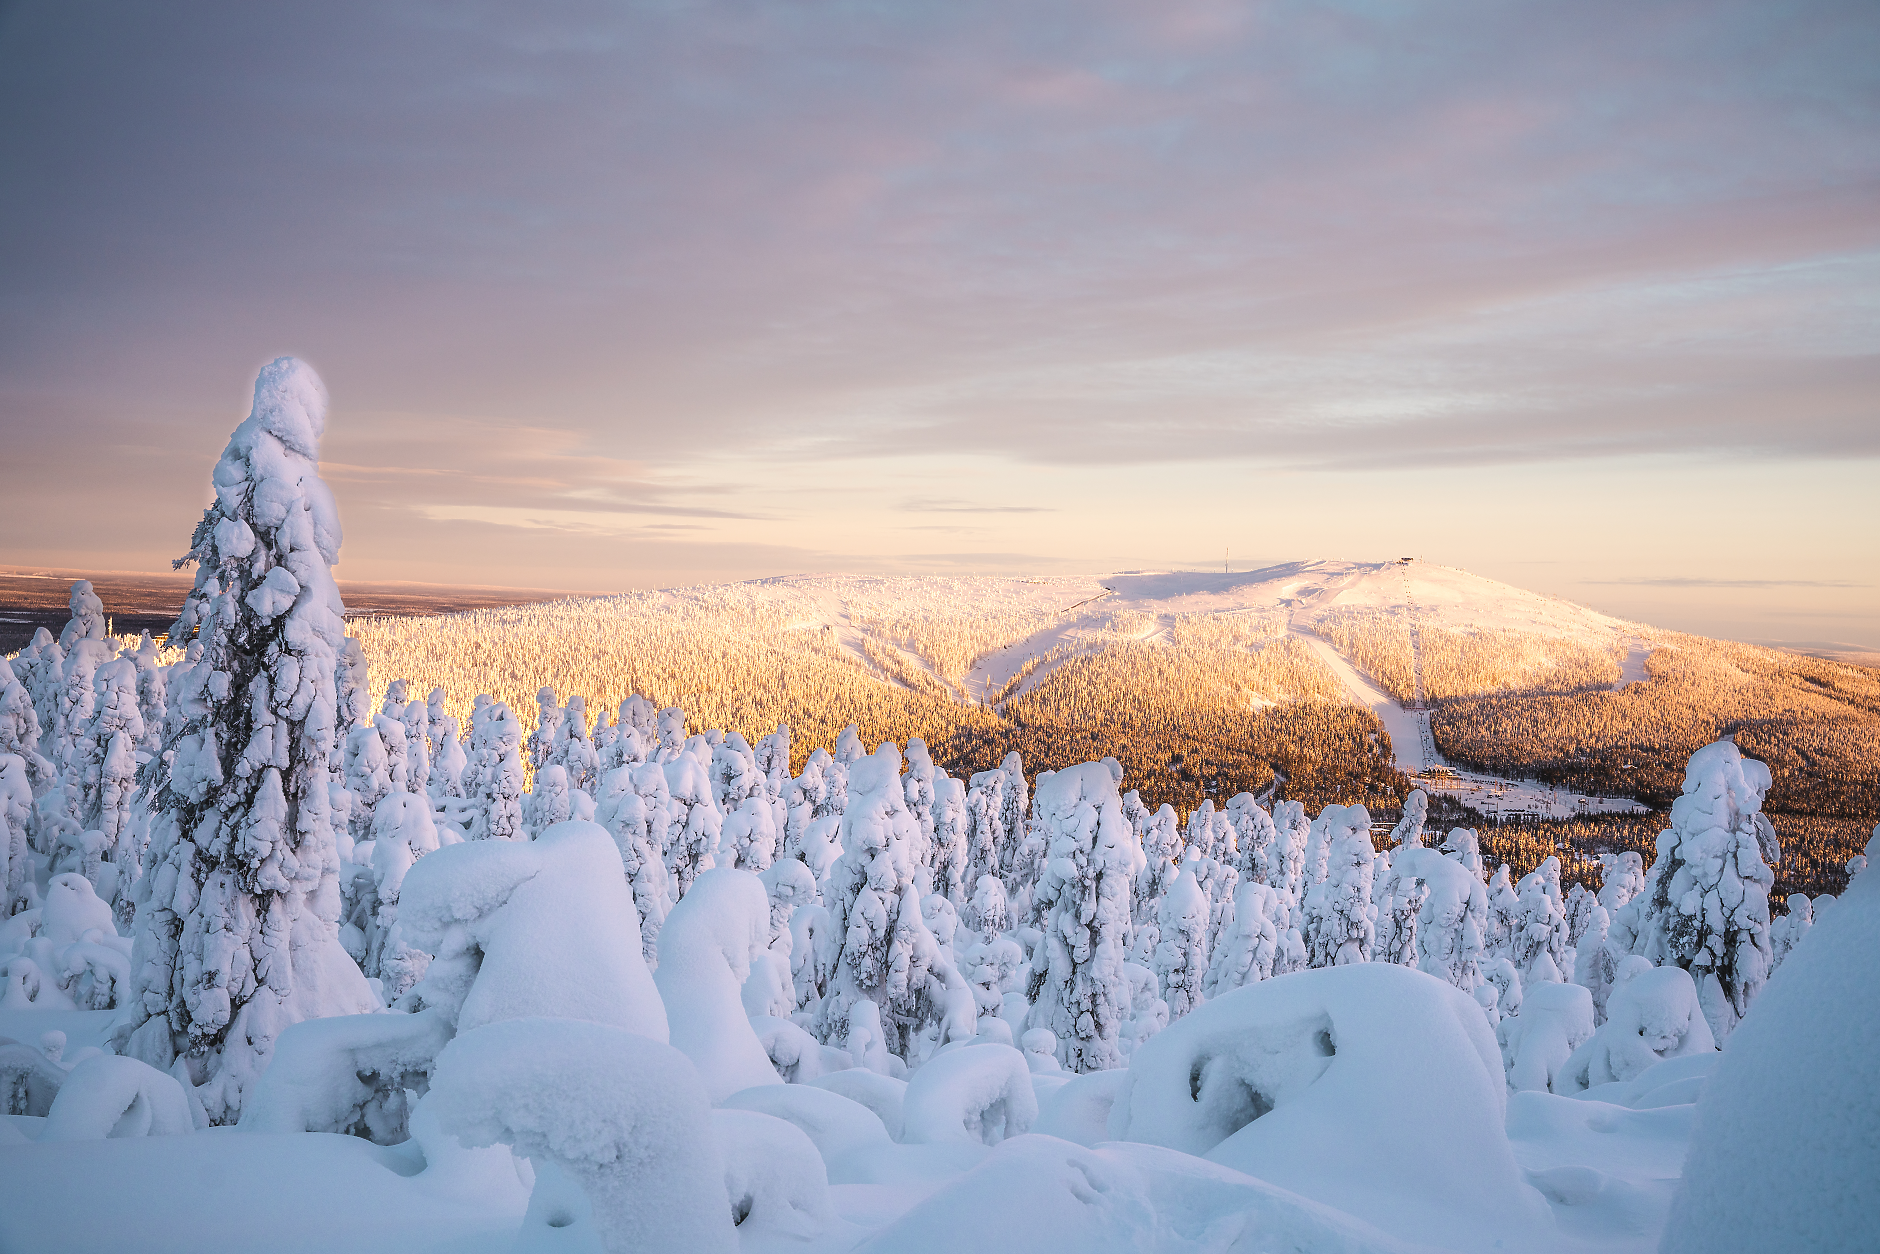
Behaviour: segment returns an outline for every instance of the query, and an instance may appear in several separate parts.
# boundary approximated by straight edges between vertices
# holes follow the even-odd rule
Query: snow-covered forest
[[[1187,809],[1145,802],[1114,755],[1033,772],[1016,751],[990,769],[950,776],[919,735],[868,745],[853,724],[746,734],[632,693],[586,705],[609,681],[588,672],[530,694],[453,691],[373,669],[333,584],[341,524],[318,467],[327,396],[310,368],[284,357],[261,372],[253,407],[212,471],[216,497],[188,542],[196,584],[167,642],[112,640],[90,584],[73,586],[69,624],[0,664],[0,1077],[0,1248],[56,1250],[1750,1250],[1859,1248],[1880,1108],[1863,1066],[1880,1039],[1880,884],[1855,857],[1846,894],[1770,902],[1782,844],[1763,807],[1772,771],[1728,737],[1691,752],[1653,857],[1606,855],[1600,884],[1565,884],[1556,857],[1519,876],[1485,858],[1477,830],[1431,826],[1425,793],[1409,790],[1393,823],[1353,806],[1245,791]],[[1051,620],[1016,610],[980,631],[885,608],[877,624],[905,650],[866,654],[905,688],[962,691],[998,642],[1048,632]],[[1328,681],[1282,623],[1175,624],[1195,650],[1242,645],[1244,689],[1270,700]],[[1544,656],[1501,638],[1491,684],[1536,667],[1569,687],[1616,681],[1623,652],[1575,643]],[[1387,618],[1348,613],[1323,628],[1394,675]],[[1126,644],[1170,625],[1124,614],[1104,629],[1125,643],[1059,667],[1151,667]],[[1436,645],[1436,682],[1466,692],[1457,647]],[[801,682],[840,640],[803,632]],[[984,684],[1017,698],[1031,674],[1018,660]]]

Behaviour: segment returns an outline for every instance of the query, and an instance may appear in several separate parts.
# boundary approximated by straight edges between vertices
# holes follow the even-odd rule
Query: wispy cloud
[[[1669,588],[1752,589],[1789,587],[1823,589],[1851,589],[1870,588],[1871,584],[1844,581],[1763,579],[1738,580],[1672,576],[1580,581],[1587,586],[1643,586]]]
[[[956,499],[932,498],[907,498],[896,507],[905,512],[932,513],[1007,514],[1028,514],[1057,512],[1051,507],[1020,505],[983,505]]]

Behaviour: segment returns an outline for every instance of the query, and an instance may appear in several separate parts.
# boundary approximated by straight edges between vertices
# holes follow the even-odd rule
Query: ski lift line
[[[1095,596],[1087,598],[1064,608],[1057,612],[1061,615],[1068,613],[1072,610],[1115,594],[1113,589],[1105,589],[1105,591]]]

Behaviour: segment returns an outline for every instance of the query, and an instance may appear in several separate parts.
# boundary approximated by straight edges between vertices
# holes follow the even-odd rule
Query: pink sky
[[[259,364],[293,352],[320,369],[334,400],[324,460],[347,526],[342,577],[591,588],[671,584],[800,571],[1085,570],[1410,552],[1667,625],[1743,638],[1880,643],[1876,289],[1880,291],[1880,10],[1869,4],[958,4],[878,6],[535,6],[508,16],[448,5],[11,6],[0,22],[0,476],[0,564],[156,570],[182,550]]]

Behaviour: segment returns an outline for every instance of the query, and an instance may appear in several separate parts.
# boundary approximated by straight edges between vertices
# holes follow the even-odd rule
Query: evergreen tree
[[[335,668],[344,634],[341,600],[331,574],[342,541],[336,507],[316,468],[326,409],[325,389],[308,366],[282,357],[261,370],[251,414],[236,430],[214,471],[216,499],[199,524],[185,559],[198,565],[195,584],[170,635],[174,645],[200,634],[204,675],[150,773],[155,812],[149,867],[137,884],[132,998],[115,1038],[121,1051],[166,1071],[182,1055],[212,1123],[233,1123],[282,1030],[297,1021],[376,1008],[363,976],[338,943],[338,862],[328,810],[328,788],[337,727]]]

